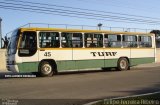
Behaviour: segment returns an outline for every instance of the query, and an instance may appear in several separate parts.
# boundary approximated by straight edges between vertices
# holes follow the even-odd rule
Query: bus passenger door
[[[18,54],[22,62],[23,63],[18,63],[19,71],[22,72],[37,72],[38,70],[38,60],[37,45],[37,36],[35,31],[24,31],[22,34],[21,39],[20,46],[19,44]]]

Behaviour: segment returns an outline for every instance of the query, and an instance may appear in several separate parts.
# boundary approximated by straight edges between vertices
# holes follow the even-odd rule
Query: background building
[[[0,16],[0,48],[2,48],[2,35],[1,22],[2,20]]]

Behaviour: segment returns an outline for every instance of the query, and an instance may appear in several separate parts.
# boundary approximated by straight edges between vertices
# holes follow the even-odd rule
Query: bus
[[[156,54],[155,35],[150,33],[130,32],[121,32],[102,30],[86,30],[74,29],[52,28],[38,28],[30,27],[28,28],[19,28],[12,32],[12,33],[8,47],[7,54],[7,69],[10,71],[21,73],[34,72],[38,72],[42,76],[51,76],[59,72],[67,71],[71,71],[76,70],[74,71],[87,70],[93,70],[104,68],[116,68],[121,71],[128,70],[133,66],[140,64],[150,63],[155,62],[156,58]]]

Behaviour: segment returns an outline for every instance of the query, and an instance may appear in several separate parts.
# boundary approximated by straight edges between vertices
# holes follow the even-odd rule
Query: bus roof
[[[41,28],[31,27],[29,28],[20,28],[20,30],[21,32],[26,31],[48,31],[63,32],[69,32],[78,33],[76,32],[83,33],[97,33],[112,34],[120,34],[135,35],[155,35],[151,33],[139,32],[129,32],[117,31],[103,30],[90,30],[76,29],[72,29],[58,28]]]

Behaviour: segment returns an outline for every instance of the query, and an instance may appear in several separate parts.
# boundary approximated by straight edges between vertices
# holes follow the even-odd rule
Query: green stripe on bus
[[[116,67],[117,65],[118,59],[109,59],[105,60],[101,59],[95,60],[97,59],[93,60],[94,59],[90,60],[78,60],[62,61],[56,61],[57,65],[57,67],[58,71],[65,70],[73,70],[92,68],[110,67]],[[19,63],[17,64],[20,72],[38,72],[38,70],[39,62],[27,62],[25,63]],[[132,66],[140,64],[151,63],[155,61],[155,58],[153,57],[149,58],[131,58],[130,61],[130,65]]]
[[[85,60],[69,61],[57,61],[56,64],[57,62],[58,71],[64,70],[68,70],[81,69],[94,68],[109,67],[117,67],[117,65],[118,59],[109,59],[105,60],[101,59],[102,60]],[[130,66],[132,66],[140,64],[151,63],[155,61],[155,58],[153,57],[149,58],[134,58],[130,59]]]
[[[140,64],[143,64],[155,62],[155,58],[153,57],[149,57],[151,58],[131,58],[130,61],[132,66]]]
[[[23,63],[17,63],[19,71],[20,72],[38,72],[38,68],[39,62],[25,62]]]
[[[56,69],[61,70],[68,70],[81,69],[92,68],[103,67],[104,65],[104,60],[75,60],[77,61],[74,60],[72,61],[57,61],[56,64],[57,62],[57,66],[58,68]]]

